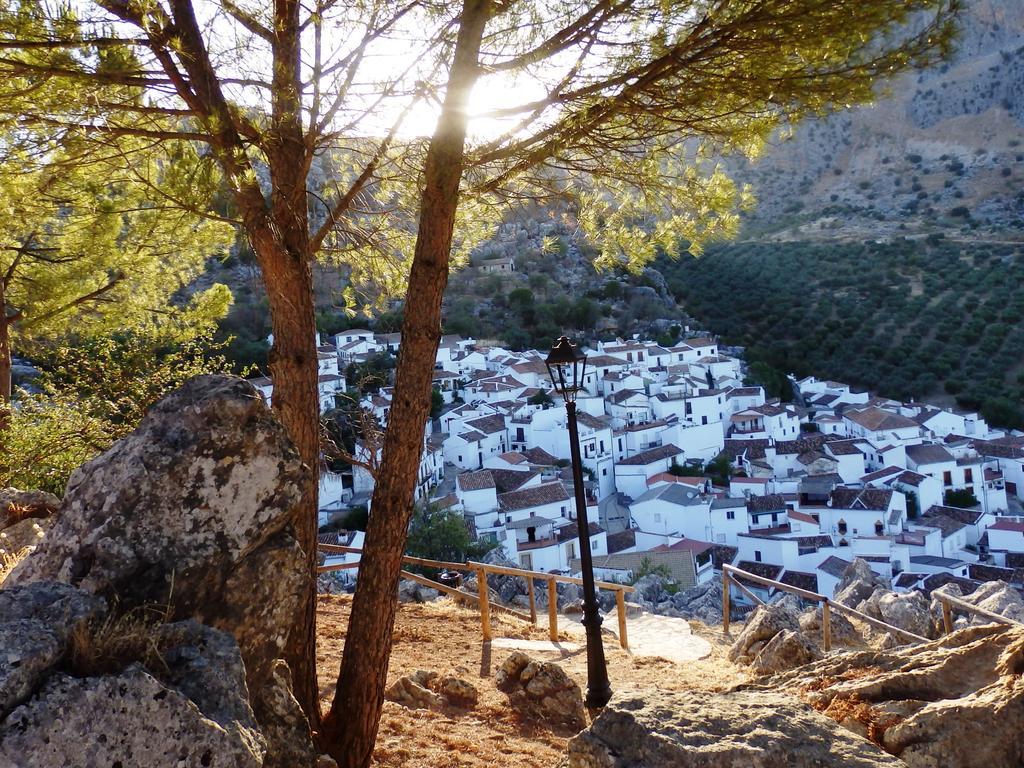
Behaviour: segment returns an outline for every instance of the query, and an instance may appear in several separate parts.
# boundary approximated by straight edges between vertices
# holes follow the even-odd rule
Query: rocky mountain
[[[877,103],[799,124],[789,136],[778,135],[761,158],[753,162],[730,160],[731,171],[753,186],[759,205],[748,221],[747,234],[783,240],[845,237],[858,238],[957,229],[990,236],[1008,229],[1017,233],[1014,239],[1024,240],[1024,60],[1024,4],[1016,0],[973,0],[964,4],[955,56],[935,69],[903,75],[880,90]]]

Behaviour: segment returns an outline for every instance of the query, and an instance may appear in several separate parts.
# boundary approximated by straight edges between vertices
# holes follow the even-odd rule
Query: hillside
[[[779,134],[762,157],[753,163],[729,160],[731,172],[751,184],[758,198],[758,207],[749,219],[746,232],[778,241],[842,237],[858,238],[957,230],[971,237],[1024,239],[1024,4],[1014,0],[974,0],[964,5],[955,57],[936,69],[905,75],[881,89],[877,103],[801,124],[788,136]]]
[[[744,346],[754,375],[779,393],[788,397],[783,378],[786,373],[832,378],[871,389],[888,397],[925,399],[980,410],[995,424],[1024,427],[1020,404],[1024,398],[1024,328],[1019,321],[1024,309],[1024,296],[1018,288],[1024,275],[1024,255],[1013,246],[985,244],[967,245],[933,238],[929,241],[896,240],[890,243],[797,243],[745,242],[712,248],[701,260],[684,259],[660,264],[681,302],[727,342]]]

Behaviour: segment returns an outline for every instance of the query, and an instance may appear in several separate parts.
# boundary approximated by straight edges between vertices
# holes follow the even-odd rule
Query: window
[[[661,522],[661,517],[660,513],[655,513],[654,516],[654,521],[657,522]]]
[[[607,468],[603,468],[602,471],[602,476],[607,476],[607,472],[608,472]]]
[[[839,535],[845,535],[847,532],[847,525],[846,520],[840,519],[837,525]]]
[[[702,419],[702,425],[707,425],[708,421],[707,416],[705,415],[701,417]]]
[[[943,481],[945,486],[952,486],[952,476],[951,471],[943,471]]]
[[[762,562],[762,555],[761,551],[755,549],[754,553],[754,557],[756,562]]]
[[[727,520],[734,520],[735,518],[735,511],[733,510],[727,510],[726,515]]]
[[[965,483],[969,484],[973,483],[973,472],[971,468],[965,468],[964,473],[964,479]]]
[[[596,540],[592,540],[591,543],[591,547],[592,551],[596,551],[597,549],[598,542]]]
[[[875,528],[875,536],[879,536],[883,535],[884,531],[884,527],[882,521],[876,521],[874,528]]]
[[[458,455],[458,461],[461,462],[463,461],[463,459],[462,455]]]
[[[522,568],[528,570],[532,570],[533,566],[532,561],[532,554],[520,554],[520,563]]]
[[[574,559],[577,555],[576,546],[576,542],[569,542],[566,547],[566,555],[568,560]]]

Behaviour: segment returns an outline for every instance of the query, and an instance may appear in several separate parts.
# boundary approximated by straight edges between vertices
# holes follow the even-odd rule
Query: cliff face
[[[732,161],[734,174],[754,186],[760,204],[750,220],[750,232],[772,233],[781,239],[898,234],[971,226],[986,231],[1003,231],[1017,227],[1024,209],[1024,4],[1016,0],[971,0],[963,11],[955,56],[940,67],[903,76],[880,89],[877,103],[800,124],[789,137],[777,137],[763,156],[754,162]]]

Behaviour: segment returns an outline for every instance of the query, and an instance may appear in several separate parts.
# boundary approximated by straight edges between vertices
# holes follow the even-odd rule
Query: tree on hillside
[[[81,128],[100,134],[116,131],[169,135],[146,124],[151,109],[163,120],[175,109],[182,120],[172,135],[204,143],[222,171],[238,218],[255,253],[267,290],[275,339],[270,365],[275,382],[274,407],[309,465],[318,465],[316,375],[310,260],[325,246],[355,252],[353,279],[369,277],[385,288],[408,284],[395,388],[337,693],[319,737],[342,766],[368,765],[379,720],[395,611],[395,588],[408,527],[440,329],[440,307],[455,244],[462,253],[502,204],[525,197],[575,196],[578,226],[600,245],[600,263],[640,265],[685,239],[695,252],[707,238],[734,233],[746,195],[707,159],[712,150],[755,150],[781,122],[869,98],[876,78],[931,61],[946,40],[954,0],[766,0],[758,2],[556,2],[370,3],[341,7],[328,0],[307,7],[294,0],[276,0],[265,7],[225,2],[198,9],[188,0],[98,0],[119,22],[116,39],[101,25],[87,27],[89,40],[54,24],[13,34],[20,44],[0,59],[0,71],[77,78],[85,83],[130,82],[149,89],[151,103],[112,104]],[[296,620],[289,649],[299,699],[314,722],[317,718],[311,579],[304,615]],[[498,105],[484,116],[503,121],[496,135],[467,137],[472,89],[489,77],[492,84],[524,82],[524,102]],[[343,161],[329,200],[310,200],[308,174],[316,154],[334,150]],[[435,130],[428,143],[397,140],[398,128],[420,101],[441,104]],[[129,48],[138,55],[139,67],[98,66],[93,58],[66,60],[70,37],[87,48]],[[316,480],[313,476],[295,520],[300,541],[315,565]],[[380,70],[380,51],[407,53],[393,73]],[[919,10],[929,15],[911,34],[899,27]]]

